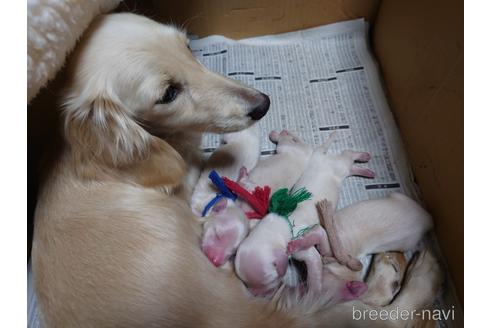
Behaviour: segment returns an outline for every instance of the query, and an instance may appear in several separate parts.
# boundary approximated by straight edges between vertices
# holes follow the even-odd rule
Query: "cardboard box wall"
[[[120,6],[120,11],[136,11],[163,22],[173,22],[186,27],[190,33],[200,36],[220,34],[235,38],[285,32],[308,28],[338,21],[363,17],[370,21],[373,47],[379,62],[387,90],[387,95],[408,152],[413,170],[427,208],[434,217],[437,236],[461,302],[463,305],[463,3],[457,0],[411,1],[383,0],[290,0],[286,1],[276,0],[196,0],[180,1],[155,0],[151,1],[127,1]],[[39,107],[28,112],[28,200],[30,236],[32,232],[32,216],[36,200],[39,164],[45,149],[56,143],[59,138],[54,127],[58,122],[58,115],[53,111],[56,86],[58,78],[33,101],[30,107]]]

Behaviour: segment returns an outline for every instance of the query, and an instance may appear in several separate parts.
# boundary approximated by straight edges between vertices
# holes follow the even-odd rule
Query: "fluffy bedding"
[[[27,102],[29,103],[44,86],[53,78],[63,65],[67,55],[74,47],[78,39],[89,25],[95,16],[108,12],[116,7],[121,0],[27,0],[27,7]]]

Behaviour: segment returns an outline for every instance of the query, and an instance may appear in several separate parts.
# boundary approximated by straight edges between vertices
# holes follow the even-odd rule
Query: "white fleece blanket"
[[[47,84],[63,66],[67,55],[74,47],[78,39],[89,25],[95,16],[108,12],[116,7],[121,0],[27,0],[27,100],[28,104],[34,98],[41,88]]]

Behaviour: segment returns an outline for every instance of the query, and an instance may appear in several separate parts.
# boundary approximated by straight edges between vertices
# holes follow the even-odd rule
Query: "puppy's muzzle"
[[[266,94],[260,93],[260,97],[258,97],[258,101],[257,102],[249,112],[247,115],[253,120],[259,120],[265,116],[269,109],[270,105],[270,100],[268,96]]]

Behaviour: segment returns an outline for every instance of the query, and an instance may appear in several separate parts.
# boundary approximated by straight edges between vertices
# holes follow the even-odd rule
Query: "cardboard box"
[[[120,6],[121,11],[136,11],[157,20],[182,25],[191,33],[200,36],[219,34],[234,38],[238,38],[298,30],[343,20],[363,17],[371,22],[373,48],[378,59],[386,85],[388,98],[403,137],[417,182],[421,189],[424,200],[435,221],[436,233],[460,299],[463,304],[463,2],[456,0],[415,1],[373,0],[235,0],[231,1],[219,0],[155,1],[127,1]],[[28,205],[31,218],[35,204],[37,180],[37,168],[45,146],[57,138],[53,128],[57,123],[56,115],[42,116],[50,111],[29,111],[29,165],[28,172],[29,180]],[[48,86],[31,105],[48,108],[52,95]]]

